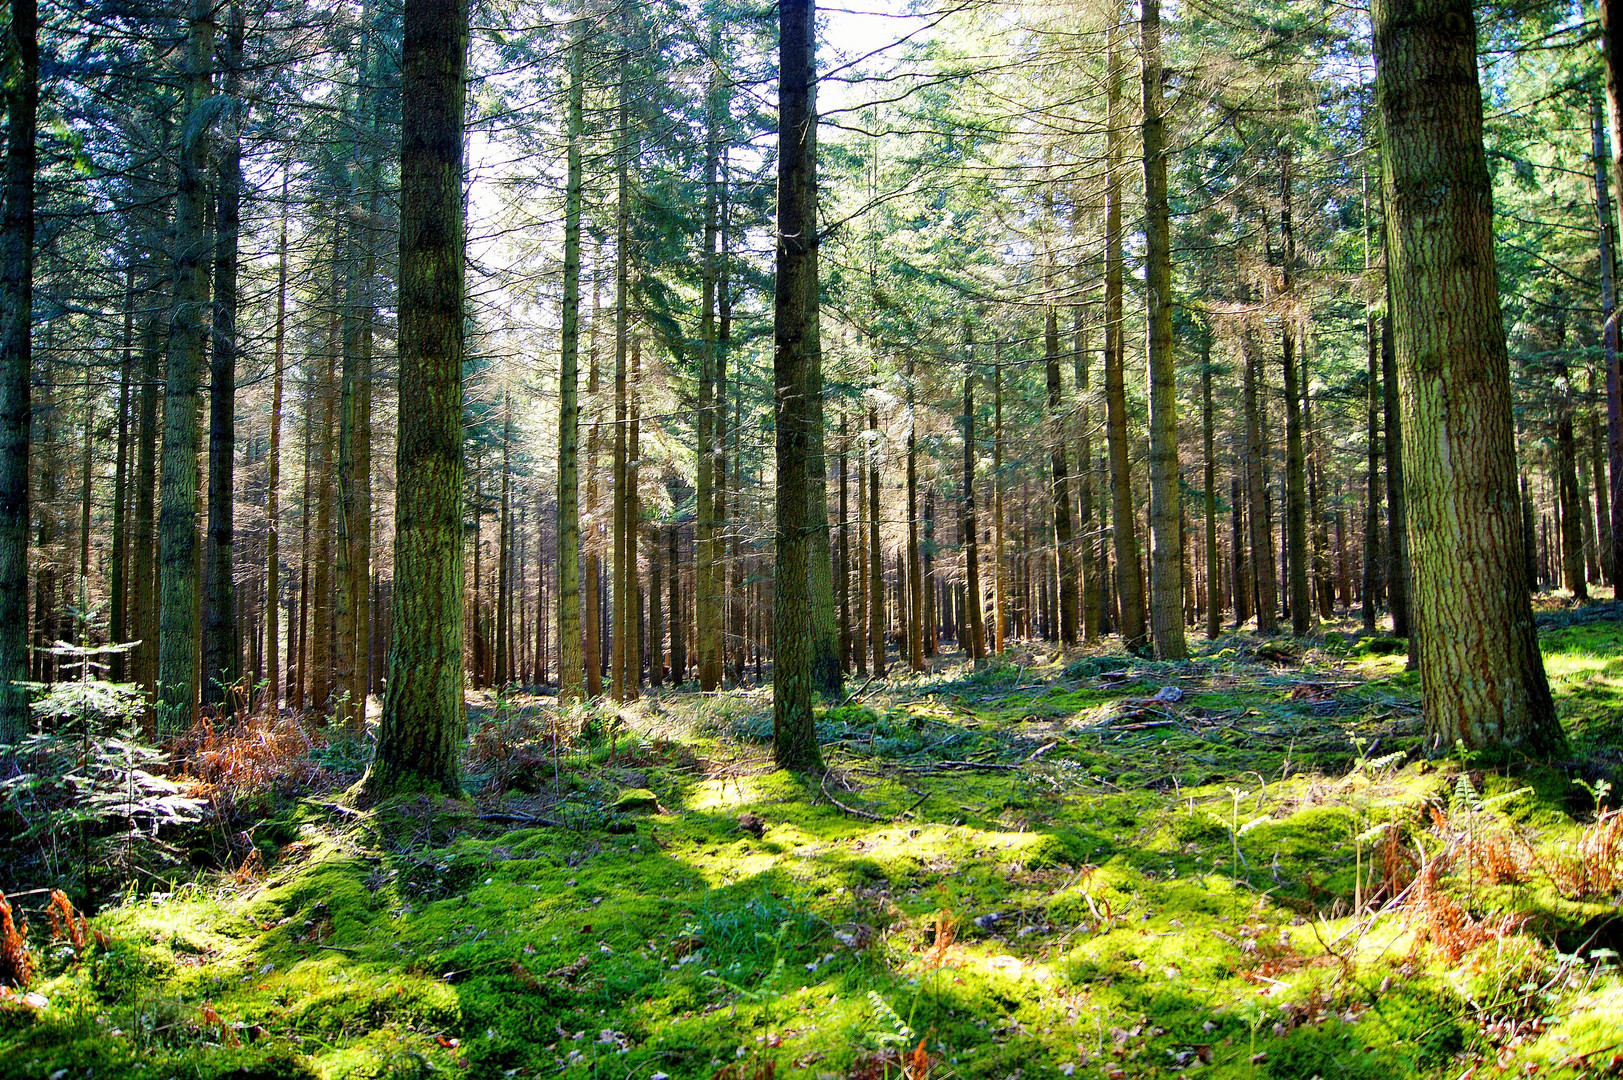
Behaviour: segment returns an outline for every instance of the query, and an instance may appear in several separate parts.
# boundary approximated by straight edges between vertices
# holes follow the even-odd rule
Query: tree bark
[[[188,32],[184,67],[187,117],[179,160],[175,216],[174,296],[170,320],[158,534],[159,564],[158,730],[172,734],[193,724],[197,705],[196,652],[196,609],[199,583],[197,543],[199,433],[197,417],[208,283],[204,262],[209,246],[205,221],[208,113],[212,96],[213,6],[208,0],[191,0],[188,10]]]
[[[234,517],[236,319],[238,303],[238,242],[241,191],[240,130],[245,105],[239,100],[245,28],[240,2],[232,4],[219,62],[225,74],[223,89],[227,102],[221,114],[221,141],[217,171],[213,294],[214,298],[210,383],[207,548],[205,553],[203,703],[230,711],[235,687],[241,676],[233,573]]]
[[[27,572],[30,522],[29,475],[31,344],[35,218],[36,121],[39,91],[39,62],[37,46],[37,6],[34,0],[11,0],[9,33],[16,65],[7,82],[7,138],[3,216],[0,220],[0,746],[15,745],[27,731],[30,718],[26,682],[29,677]]]
[[[463,394],[461,372],[464,334],[463,131],[464,77],[468,37],[468,0],[405,0],[402,60],[402,119],[399,320],[399,426],[396,499],[394,630],[376,751],[361,788],[371,800],[412,789],[461,795],[458,754],[465,728],[462,688]]]
[[[978,527],[975,503],[976,441],[975,422],[974,386],[977,376],[974,364],[974,344],[971,330],[966,320],[964,331],[966,366],[962,389],[963,457],[963,493],[961,527],[965,565],[965,614],[962,647],[970,660],[978,662],[985,656],[985,639],[983,623],[983,606],[977,541]]]
[[[1611,564],[1615,575],[1623,575],[1623,379],[1620,375],[1617,342],[1616,307],[1608,323],[1611,348],[1606,355],[1607,428],[1611,548]],[[1615,22],[1614,0],[1599,0],[1598,7],[1604,64],[1610,159],[1614,188],[1623,193],[1623,104],[1620,100],[1620,83],[1623,79],[1623,34],[1618,34]],[[1619,217],[1619,235],[1623,235],[1623,217]],[[1615,209],[1623,216],[1623,200]]]
[[[1059,617],[1059,637],[1065,645],[1076,645],[1078,637],[1078,597],[1073,552],[1074,539],[1071,518],[1061,373],[1059,359],[1058,312],[1051,302],[1046,310],[1044,334],[1047,417],[1050,458],[1050,482],[1049,491],[1056,561]]]
[[[567,164],[559,399],[559,447],[556,506],[559,669],[559,701],[572,704],[585,696],[581,623],[579,476],[579,321],[581,258],[581,220],[583,185],[582,146],[584,123],[584,57],[588,24],[583,11],[576,10],[570,50],[567,125]]]
[[[1281,344],[1286,416],[1286,537],[1288,557],[1288,588],[1293,637],[1307,636],[1316,630],[1316,619],[1310,595],[1307,526],[1310,501],[1308,496],[1303,424],[1302,390],[1296,353],[1294,312],[1289,307],[1292,300],[1295,247],[1292,211],[1292,154],[1287,142],[1281,149],[1280,184],[1282,208],[1281,220],[1283,255],[1282,289],[1287,307],[1281,317]]]
[[[1141,36],[1142,139],[1145,182],[1146,294],[1148,331],[1150,522],[1150,624],[1157,659],[1178,661],[1186,657],[1179,456],[1177,441],[1176,359],[1173,348],[1170,219],[1166,165],[1159,0],[1141,0]]]
[[[1252,567],[1255,584],[1254,591],[1257,633],[1270,636],[1277,631],[1278,603],[1273,567],[1271,517],[1268,505],[1267,478],[1264,461],[1266,450],[1261,418],[1258,358],[1254,332],[1249,324],[1241,328],[1240,342],[1244,361],[1242,392],[1246,447],[1245,464]],[[1242,305],[1251,302],[1249,285],[1242,277],[1237,295]]]
[[[809,472],[820,411],[814,400],[818,342],[818,276],[814,0],[780,0],[779,182],[777,204],[776,282],[774,309],[774,371],[776,482],[773,636],[774,760],[779,767],[803,771],[822,768],[812,709],[813,687],[812,599],[810,592],[811,531],[828,523],[810,521]]]
[[[1414,518],[1410,531],[1415,612],[1422,645],[1420,664],[1424,713],[1435,746],[1508,747],[1547,756],[1565,749],[1540,656],[1522,561],[1509,369],[1493,247],[1491,186],[1484,153],[1474,14],[1469,0],[1375,0],[1372,6],[1376,63],[1376,92],[1383,119],[1384,177],[1395,350],[1401,381],[1406,482]]]
[[[1222,600],[1219,541],[1217,530],[1217,506],[1214,413],[1212,390],[1213,368],[1210,356],[1210,337],[1202,334],[1201,386],[1204,462],[1204,497],[1206,580],[1206,637],[1214,640],[1220,636]]]
[[[1119,626],[1124,643],[1130,650],[1144,646],[1147,636],[1143,594],[1143,572],[1136,528],[1136,509],[1133,498],[1125,385],[1123,228],[1121,218],[1121,129],[1123,122],[1118,27],[1111,25],[1107,61],[1107,133],[1105,199],[1105,310],[1106,332],[1105,358],[1106,428],[1112,502],[1111,522],[1116,573],[1116,595],[1119,608]]]

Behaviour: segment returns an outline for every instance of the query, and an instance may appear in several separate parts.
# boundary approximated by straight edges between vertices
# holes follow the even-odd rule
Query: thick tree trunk
[[[30,523],[29,474],[31,346],[35,216],[36,119],[39,91],[39,61],[37,47],[37,8],[35,0],[11,0],[9,36],[15,66],[7,83],[7,138],[3,216],[0,220],[0,746],[15,745],[29,727],[28,693],[21,684],[29,679],[27,570]]]
[[[1601,109],[1598,100],[1592,111],[1592,152],[1596,213],[1599,243],[1598,258],[1601,284],[1603,365],[1606,380],[1608,417],[1615,415],[1613,402],[1616,398],[1619,335],[1613,238],[1616,221],[1612,213],[1607,175],[1608,146],[1602,131]],[[1617,588],[1617,564],[1614,560],[1614,532],[1612,527],[1610,490],[1600,445],[1600,423],[1591,413],[1592,471],[1594,475],[1599,543],[1598,557],[1605,580]],[[1594,375],[1591,369],[1589,392],[1594,397]],[[1602,5],[1603,14],[1609,6],[1609,0]],[[1610,33],[1606,43],[1610,51]]]
[[[396,502],[394,628],[377,749],[361,789],[372,800],[412,789],[461,796],[458,754],[465,727],[462,685],[463,515],[463,426],[462,361],[464,328],[463,139],[464,76],[468,37],[467,0],[405,0],[402,60],[402,120],[399,321],[399,425]]]
[[[1142,140],[1145,183],[1146,283],[1148,338],[1150,477],[1150,621],[1156,657],[1165,661],[1186,658],[1179,457],[1178,453],[1176,361],[1173,344],[1170,215],[1167,186],[1161,50],[1160,0],[1141,0],[1141,34]]]
[[[1611,328],[1606,375],[1608,463],[1612,545],[1610,558],[1615,577],[1623,575],[1623,379],[1620,375],[1617,342],[1616,307],[1607,325]],[[1614,186],[1623,193],[1623,103],[1620,99],[1620,84],[1623,80],[1623,33],[1619,33],[1615,18],[1614,0],[1599,0],[1598,7],[1604,63],[1610,158]],[[1619,217],[1619,234],[1623,236],[1623,217]],[[1623,200],[1616,208],[1623,216]]]
[[[579,414],[578,391],[582,197],[583,189],[582,143],[584,124],[584,59],[587,25],[583,12],[577,11],[570,53],[567,129],[567,164],[559,401],[559,446],[556,507],[559,668],[559,697],[564,704],[580,701],[584,694],[584,681],[581,618],[579,478]]]
[[[814,0],[780,0],[779,171],[774,322],[776,496],[773,659],[774,757],[777,766],[801,771],[822,767],[812,712],[813,686],[812,598],[810,592],[811,530],[826,530],[827,521],[810,521],[809,472],[821,414],[817,403],[818,279]]]
[[[1414,520],[1411,531],[1415,612],[1422,644],[1421,679],[1427,730],[1439,746],[1512,747],[1543,756],[1565,749],[1544,672],[1522,566],[1509,370],[1493,247],[1491,189],[1482,140],[1482,107],[1477,79],[1476,28],[1470,0],[1376,0],[1372,6],[1376,62],[1376,94],[1382,111],[1388,243],[1396,357],[1401,380],[1406,478]]]
[[[205,261],[210,245],[205,223],[207,188],[204,174],[208,164],[207,118],[212,99],[213,5],[207,0],[190,0],[185,67],[187,121],[179,161],[175,216],[174,297],[170,321],[158,535],[160,564],[157,727],[164,732],[182,731],[193,723],[197,704],[196,655],[196,611],[199,587],[197,539],[199,437],[197,415],[208,285]]]
[[[207,525],[205,568],[202,702],[229,711],[233,702],[233,691],[241,676],[233,570],[234,518],[236,320],[238,303],[238,242],[241,189],[240,134],[243,106],[239,100],[245,27],[240,3],[232,5],[219,63],[225,74],[223,90],[228,102],[221,114],[221,140],[217,173],[213,294],[214,300],[210,381],[210,418]]]

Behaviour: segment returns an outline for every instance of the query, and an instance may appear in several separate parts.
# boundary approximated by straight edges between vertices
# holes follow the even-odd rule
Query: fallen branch
[[[843,804],[829,792],[827,784],[831,770],[825,770],[820,786],[823,794],[836,807],[854,816],[877,822],[887,822],[889,819]]]
[[[563,827],[562,823],[552,819],[528,815],[508,813],[490,813],[478,815],[478,820],[495,822],[499,821],[535,824],[551,827]]]

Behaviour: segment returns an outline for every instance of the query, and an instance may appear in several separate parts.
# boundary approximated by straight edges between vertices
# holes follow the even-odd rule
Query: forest
[[[1623,1075],[1623,445],[1617,250],[1623,219],[1623,49],[1613,0],[715,0],[3,0],[0,217],[0,1080],[410,1080],[438,1076],[658,1080],[1597,1078]]]

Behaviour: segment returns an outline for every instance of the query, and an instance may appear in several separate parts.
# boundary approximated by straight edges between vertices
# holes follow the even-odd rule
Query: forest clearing
[[[947,0],[818,7],[813,0],[0,0],[0,938],[0,1080],[383,1080],[434,1075],[612,1080],[824,1080],[1623,1077],[1623,402],[1617,248],[1623,217],[1623,47],[1612,0]]]
[[[33,1011],[2,1013],[8,1075],[141,1077],[606,1076],[843,1077],[1615,1075],[1623,1020],[1616,890],[1623,831],[1606,778],[1618,778],[1623,612],[1609,606],[1598,619],[1551,611],[1543,647],[1581,769],[1498,768],[1424,755],[1413,679],[1387,640],[1335,634],[1302,645],[1241,634],[1173,665],[1103,651],[1060,657],[1026,649],[978,672],[949,660],[933,675],[895,678],[818,718],[829,773],[803,779],[770,766],[770,705],[757,690],[649,695],[630,708],[578,709],[563,721],[529,695],[477,699],[467,801],[415,799],[357,813],[342,793],[356,764],[330,748],[302,775],[277,756],[298,754],[255,725],[205,751],[214,778],[192,794],[232,812],[164,832],[171,858],[227,864],[167,888],[141,888],[78,930],[43,917],[44,895],[25,899],[38,963]],[[51,859],[113,858],[116,846],[81,852],[64,836]]]

